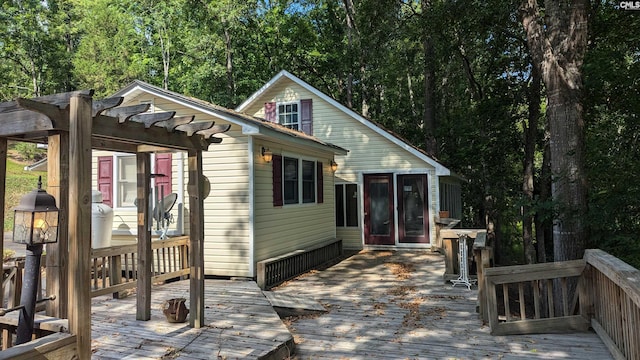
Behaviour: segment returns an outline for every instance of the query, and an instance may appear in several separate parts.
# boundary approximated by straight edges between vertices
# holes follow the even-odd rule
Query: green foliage
[[[46,153],[43,149],[38,149],[36,144],[32,143],[19,142],[15,144],[14,149],[20,156],[24,160],[30,160],[28,161],[38,160],[44,157]]]
[[[640,18],[614,8],[611,4],[602,4],[594,13],[592,30],[593,44],[585,62],[585,81],[587,92],[585,104],[587,147],[587,161],[590,189],[589,210],[589,222],[591,226],[590,246],[601,248],[640,269],[640,243],[638,235],[640,231],[640,183],[637,178],[640,173],[640,121],[640,103],[630,100],[638,97],[638,80],[640,71]]]
[[[19,202],[23,195],[37,188],[38,177],[42,175],[43,188],[46,189],[47,181],[46,172],[42,172],[24,171],[24,165],[8,159],[7,164],[5,191],[5,202],[4,207],[5,215],[3,225],[5,231],[11,231],[13,226],[13,208],[18,205]]]
[[[524,203],[544,221],[554,217],[554,205],[537,194],[533,202],[523,199],[522,189],[523,130],[526,124],[531,63],[518,13],[520,1],[500,0],[454,2],[438,0],[429,2],[382,0],[292,0],[256,1],[211,0],[69,0],[27,1],[7,0],[0,3],[0,101],[81,88],[95,90],[98,97],[110,95],[136,78],[227,107],[235,107],[282,69],[288,70],[334,98],[354,108],[403,137],[416,146],[425,148],[425,87],[428,66],[434,66],[438,159],[469,181],[463,188],[464,226],[483,227],[488,219],[495,223],[504,262],[521,259],[522,207]],[[589,49],[583,68],[585,89],[584,100],[591,236],[590,243],[632,261],[640,256],[640,191],[636,177],[640,172],[640,102],[636,101],[640,68],[640,17],[616,7],[616,1],[592,2]],[[536,184],[540,183],[546,118],[541,117],[536,148]],[[34,179],[8,180],[27,184],[25,192],[36,185]],[[426,51],[426,39],[434,46],[431,54]],[[542,115],[546,111],[543,92]],[[347,16],[354,22],[348,27]]]

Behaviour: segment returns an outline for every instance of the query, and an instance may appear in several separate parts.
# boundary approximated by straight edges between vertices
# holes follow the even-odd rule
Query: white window
[[[135,206],[134,202],[137,196],[137,180],[136,155],[128,155],[126,156],[116,156],[117,190],[117,207],[133,207]]]
[[[317,166],[315,161],[304,160],[293,158],[283,157],[283,196],[284,204],[316,203],[316,193],[317,177],[316,172]]]
[[[286,127],[294,130],[298,130],[300,121],[299,106],[299,102],[292,102],[290,103],[279,103],[277,107],[277,115],[278,123]]]
[[[358,199],[357,184],[335,184],[336,227],[358,227]]]

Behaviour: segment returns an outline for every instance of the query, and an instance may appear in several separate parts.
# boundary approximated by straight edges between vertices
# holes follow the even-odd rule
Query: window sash
[[[283,161],[283,194],[284,204],[295,204],[299,203],[299,172],[298,159],[290,158],[285,157]]]
[[[277,119],[278,117],[278,123],[288,128],[295,130],[299,129],[300,118],[299,105],[296,101],[295,103],[282,103],[278,104],[277,108],[278,112]]]
[[[335,191],[336,215],[336,227],[359,227],[358,216],[358,201],[357,184],[335,184]]]
[[[129,156],[117,156],[118,176],[117,180],[118,192],[118,197],[117,201],[118,207],[133,207],[135,206],[134,202],[137,197],[137,173],[136,156],[133,155]]]
[[[284,205],[304,203],[303,204],[315,203],[319,202],[318,187],[323,186],[317,182],[319,181],[317,171],[322,171],[318,168],[322,163],[310,160],[286,157],[282,157],[282,168],[281,172],[282,176],[282,199]]]

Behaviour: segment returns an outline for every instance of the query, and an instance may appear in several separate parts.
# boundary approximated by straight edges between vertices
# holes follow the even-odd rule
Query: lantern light
[[[38,188],[23,196],[19,204],[15,209],[14,214],[13,242],[29,245],[49,243],[57,243],[58,233],[59,210],[56,206],[56,201],[54,197],[41,188],[42,184],[41,177],[39,177],[38,184]]]
[[[272,160],[273,153],[268,148],[262,147],[261,150],[261,154],[265,162],[270,163]]]

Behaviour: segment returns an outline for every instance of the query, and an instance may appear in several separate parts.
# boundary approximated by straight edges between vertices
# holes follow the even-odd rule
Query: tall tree
[[[552,197],[558,212],[554,222],[554,261],[578,259],[583,256],[587,234],[585,219],[587,211],[587,187],[585,170],[584,125],[582,100],[583,92],[582,66],[587,48],[589,2],[585,0],[545,0],[544,16],[536,0],[523,0],[521,5],[523,26],[527,35],[527,42],[534,64],[540,72],[546,88],[548,104],[546,113],[550,129],[552,188]]]
[[[63,1],[11,1],[2,1],[0,5],[0,66],[11,69],[11,74],[3,74],[4,96],[11,98],[17,95],[26,96],[39,96],[49,92],[62,91],[70,87],[68,83],[69,57],[64,39],[66,27],[64,23],[65,15],[60,6]],[[12,87],[10,90],[7,85]]]

